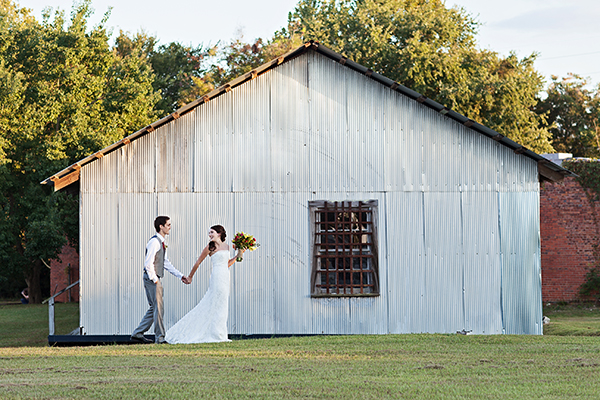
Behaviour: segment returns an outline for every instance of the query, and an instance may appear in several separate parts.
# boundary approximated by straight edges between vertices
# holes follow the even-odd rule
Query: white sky
[[[535,51],[540,53],[535,65],[548,82],[553,74],[563,77],[572,72],[590,78],[594,86],[600,82],[600,0],[446,0],[447,6],[460,5],[484,24],[478,36],[479,47],[493,50],[505,55],[514,50],[521,59]],[[131,0],[92,0],[95,13],[90,21],[97,23],[109,7],[113,7],[107,26],[114,28],[113,38],[120,29],[134,33],[141,29],[158,38],[161,44],[177,41],[186,45],[215,44],[219,41],[228,42],[241,27],[247,41],[260,37],[269,38],[273,32],[287,25],[287,14],[295,8],[297,0],[265,0],[258,2],[246,0],[213,1],[197,0],[182,0],[169,2],[154,0],[137,1]],[[65,10],[69,14],[73,0],[16,0],[21,6],[32,9],[36,18],[41,19],[42,9],[48,6]]]

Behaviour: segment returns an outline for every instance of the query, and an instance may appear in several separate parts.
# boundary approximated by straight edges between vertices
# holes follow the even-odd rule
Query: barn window
[[[377,236],[377,200],[369,201],[349,201],[337,202],[315,201],[308,202],[310,208],[313,242],[313,261],[311,279],[312,297],[362,296],[368,296],[379,295]]]

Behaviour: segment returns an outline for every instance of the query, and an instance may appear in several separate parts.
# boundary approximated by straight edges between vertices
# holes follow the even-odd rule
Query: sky
[[[588,78],[595,87],[600,81],[600,0],[446,0],[446,7],[461,6],[482,24],[477,37],[479,47],[489,49],[506,56],[513,50],[520,59],[535,52],[539,53],[535,66],[549,83],[552,75],[562,78],[574,73]],[[137,1],[131,0],[91,0],[95,13],[91,19],[92,24],[98,23],[107,10],[113,7],[107,26],[113,28],[113,38],[122,30],[135,33],[141,30],[158,38],[161,44],[177,42],[187,45],[226,43],[241,31],[247,42],[259,37],[270,38],[275,31],[287,25],[287,17],[297,4],[297,0],[265,0],[258,2],[243,0],[209,1],[201,0],[182,0],[170,2],[154,0]],[[20,6],[32,9],[34,16],[40,20],[44,7],[58,8],[70,12],[74,0],[16,0]]]

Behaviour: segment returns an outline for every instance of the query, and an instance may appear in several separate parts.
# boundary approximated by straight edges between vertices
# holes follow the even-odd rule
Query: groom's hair
[[[155,219],[154,224],[154,225],[156,232],[160,232],[160,226],[164,226],[170,218],[167,216],[159,216]]]

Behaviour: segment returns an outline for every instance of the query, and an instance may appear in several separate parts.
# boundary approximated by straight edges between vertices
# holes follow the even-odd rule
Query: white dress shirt
[[[159,279],[156,273],[154,263],[156,254],[160,249],[165,239],[158,233],[156,233],[156,237],[160,240],[156,240],[153,236],[148,242],[146,248],[146,254],[144,264],[144,268],[147,273],[149,278],[155,283],[157,283]],[[166,270],[179,279],[183,278],[183,274],[173,266],[171,262],[168,260],[165,247],[164,268]]]

